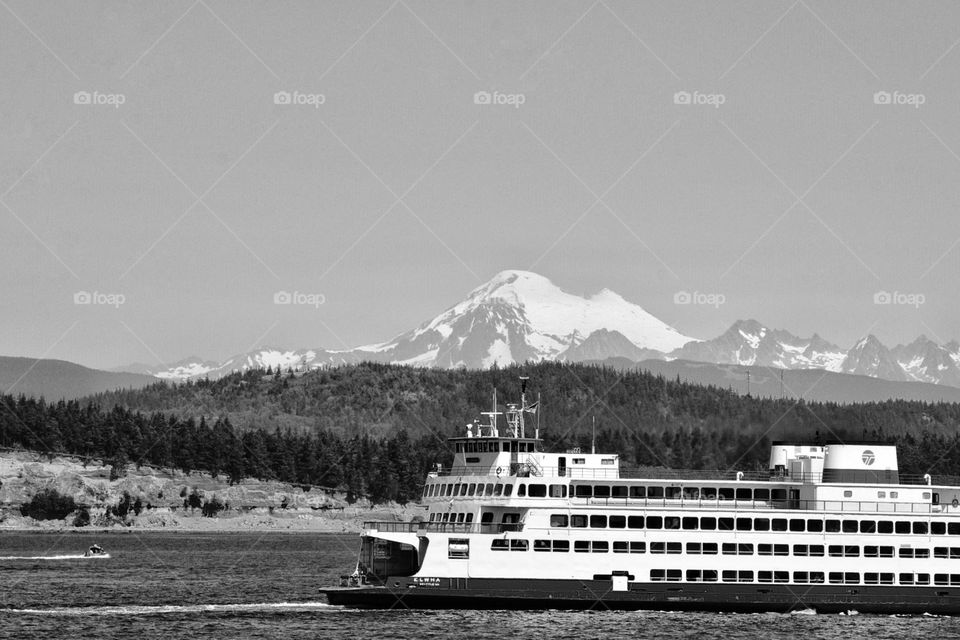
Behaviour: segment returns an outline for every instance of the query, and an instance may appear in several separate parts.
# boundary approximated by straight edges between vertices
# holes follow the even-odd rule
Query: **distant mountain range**
[[[157,382],[156,378],[146,375],[112,372],[92,369],[66,361],[58,360],[0,356],[0,393],[9,395],[42,396],[48,400],[73,399],[102,392],[126,388],[139,388]]]
[[[526,271],[510,270],[501,272],[458,303],[427,322],[388,341],[347,350],[262,348],[217,362],[194,357],[163,366],[132,365],[115,370],[174,380],[221,376],[236,370],[272,367],[303,369],[370,361],[447,368],[459,367],[478,368],[528,361],[555,360],[573,362],[596,362],[614,358],[637,362],[648,360],[680,360],[749,367],[794,370],[816,369],[870,377],[895,382],[919,382],[960,387],[960,344],[954,341],[941,345],[922,335],[910,344],[888,348],[870,334],[847,350],[816,335],[804,339],[784,330],[769,328],[755,320],[740,320],[714,339],[702,340],[684,335],[607,288],[587,298],[566,292],[541,275]]]

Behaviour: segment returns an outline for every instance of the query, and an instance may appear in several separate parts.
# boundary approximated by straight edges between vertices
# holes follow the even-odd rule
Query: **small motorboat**
[[[109,556],[102,547],[97,544],[93,544],[84,554],[84,558],[108,558]]]

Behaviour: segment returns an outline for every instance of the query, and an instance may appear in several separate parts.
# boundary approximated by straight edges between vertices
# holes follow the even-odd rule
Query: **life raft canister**
[[[960,507],[960,500],[959,500],[956,498],[954,498],[951,503],[954,508],[957,508],[959,505]]]
[[[501,476],[502,472],[502,467],[497,467],[496,472],[496,474],[498,478]],[[955,501],[956,503],[956,500]]]

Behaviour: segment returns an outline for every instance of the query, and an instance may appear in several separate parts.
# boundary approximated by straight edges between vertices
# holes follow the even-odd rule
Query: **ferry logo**
[[[875,461],[875,454],[870,450],[864,450],[861,457],[864,464],[868,466],[872,465]]]

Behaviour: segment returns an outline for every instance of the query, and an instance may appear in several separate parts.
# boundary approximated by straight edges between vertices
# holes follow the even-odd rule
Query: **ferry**
[[[960,487],[937,483],[928,475],[913,478],[899,473],[896,447],[878,442],[772,442],[767,472],[666,472],[647,478],[621,471],[618,455],[572,450],[561,453],[544,452],[538,426],[532,438],[526,435],[525,416],[538,411],[539,403],[527,404],[525,389],[520,403],[486,413],[488,424],[467,424],[465,435],[449,439],[455,453],[451,468],[437,468],[427,476],[422,497],[427,516],[412,522],[364,522],[357,567],[336,586],[322,589],[331,604],[365,608],[560,609],[635,609],[765,612],[960,614]],[[505,414],[506,428],[501,431],[498,418]]]

